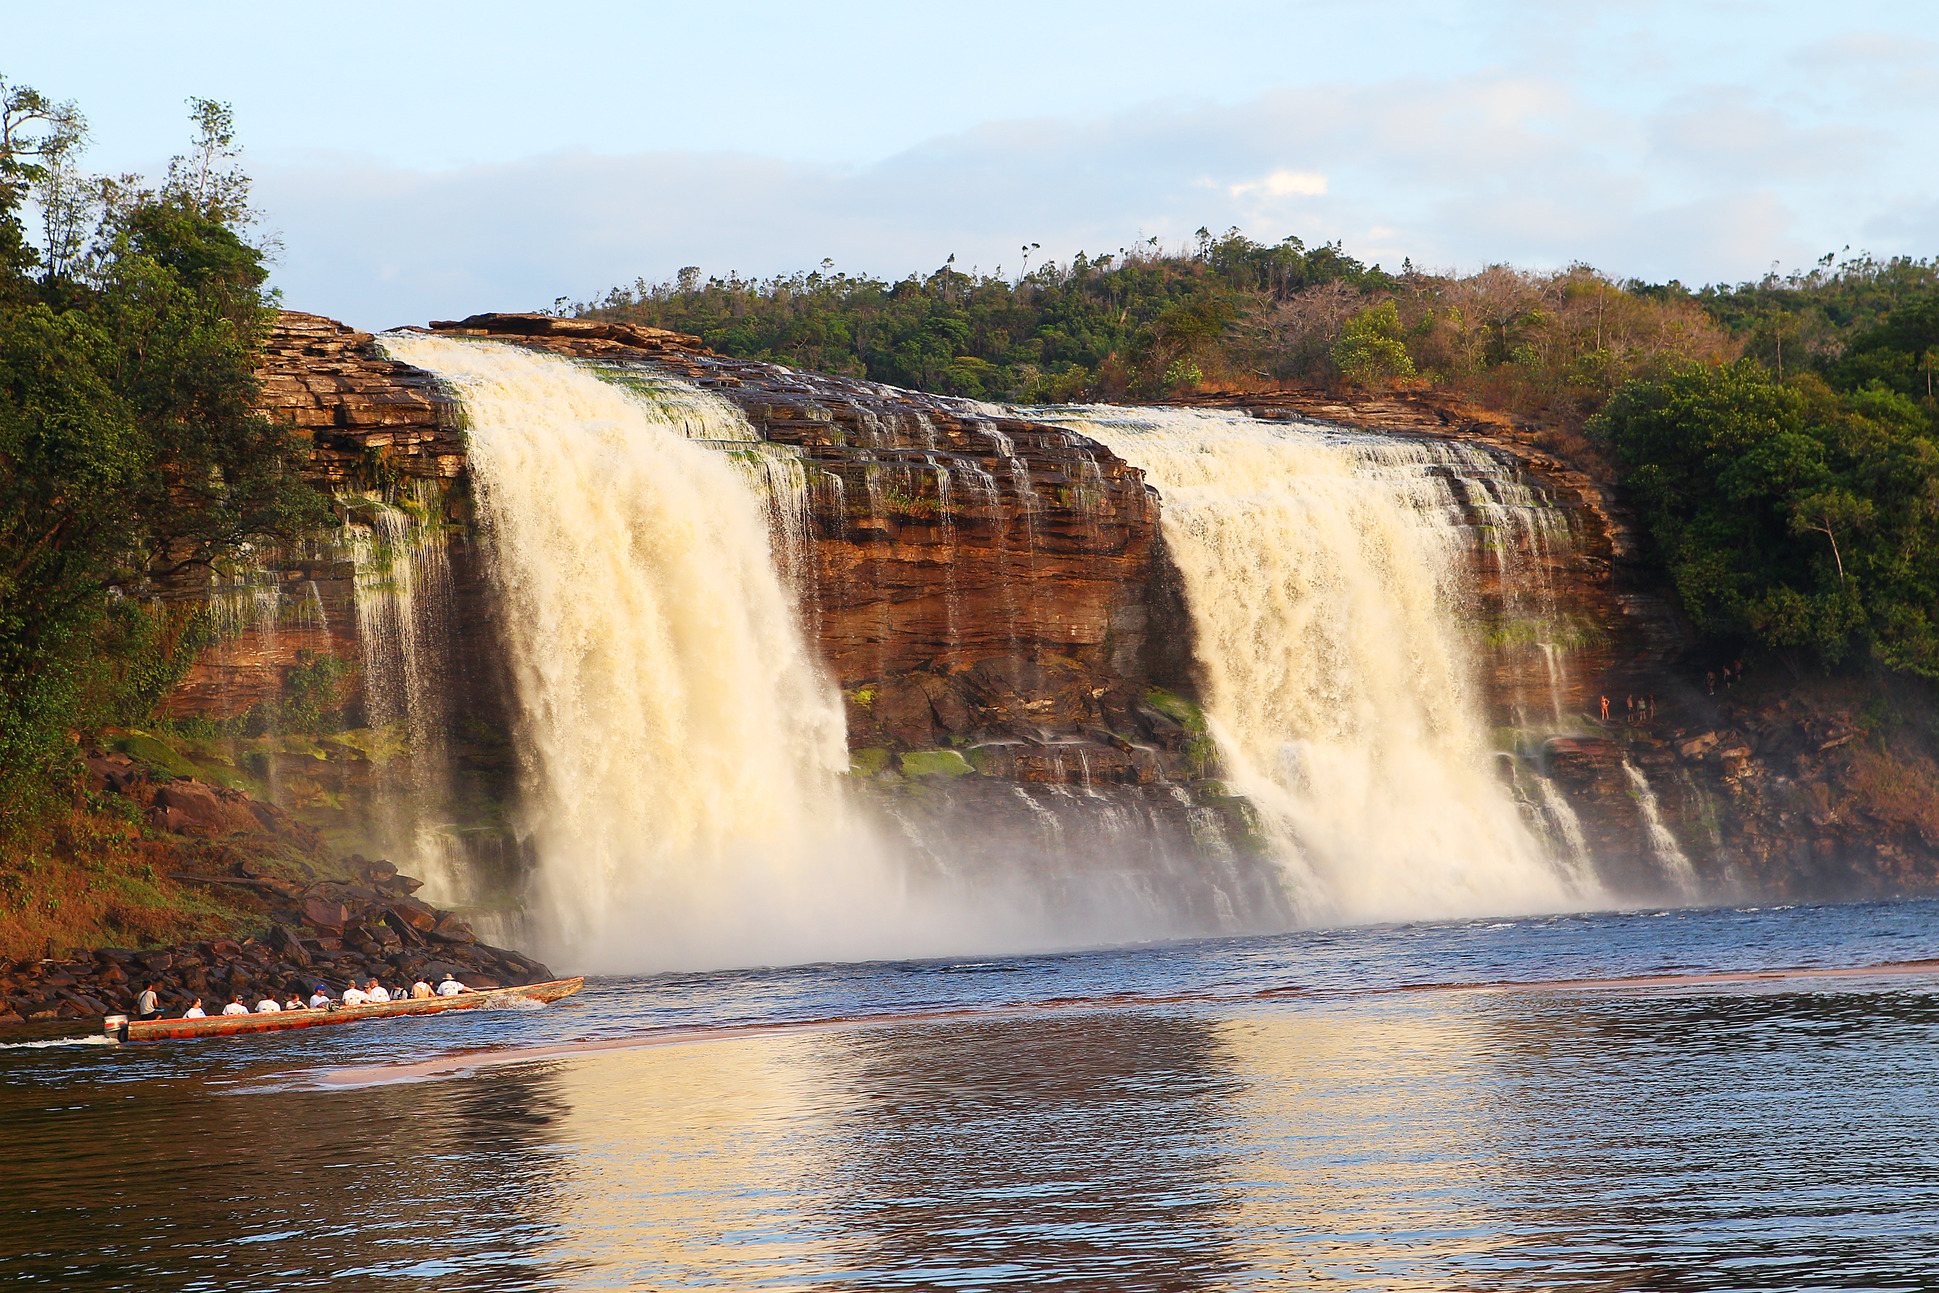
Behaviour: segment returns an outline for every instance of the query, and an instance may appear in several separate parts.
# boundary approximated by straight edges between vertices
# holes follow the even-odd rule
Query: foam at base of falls
[[[1491,459],[1458,446],[1263,422],[1237,415],[1179,410],[1090,407],[1031,412],[1071,425],[1143,469],[1164,497],[1166,543],[1182,574],[1197,634],[1209,723],[1236,786],[1262,809],[1305,918],[1360,920],[1513,913],[1578,907],[1595,900],[1594,886],[1548,856],[1493,769],[1474,684],[1475,664],[1462,617],[1462,574],[1469,541],[1448,479],[1502,474]],[[1487,494],[1498,521],[1506,493]]]

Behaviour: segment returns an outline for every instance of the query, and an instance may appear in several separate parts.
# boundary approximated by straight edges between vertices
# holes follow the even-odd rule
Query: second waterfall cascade
[[[1079,430],[1144,470],[1165,499],[1165,538],[1183,580],[1196,629],[1208,715],[1235,786],[1263,810],[1304,916],[1317,921],[1432,918],[1581,908],[1598,898],[1592,880],[1557,859],[1527,823],[1495,768],[1479,697],[1462,587],[1470,536],[1447,478],[1456,469],[1480,477],[1492,466],[1449,446],[1208,412],[1097,406],[1028,411]],[[1525,510],[1485,504],[1498,526],[1526,522]]]

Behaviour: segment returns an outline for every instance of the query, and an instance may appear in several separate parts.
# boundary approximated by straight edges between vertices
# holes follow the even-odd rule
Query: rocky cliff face
[[[975,835],[991,857],[1059,847],[1153,876],[1217,836],[1231,891],[1268,888],[1251,853],[1245,805],[1223,797],[1191,695],[1191,627],[1159,533],[1159,500],[1135,469],[1085,437],[988,408],[717,355],[679,334],[531,315],[492,315],[432,326],[444,334],[486,336],[613,366],[668,372],[734,403],[772,452],[798,457],[809,481],[803,543],[788,555],[810,628],[844,693],[857,775],[919,846],[940,852]],[[1915,795],[1881,818],[1838,787],[1879,778],[1838,760],[1849,718],[1776,714],[1737,691],[1726,707],[1702,685],[1703,665],[1670,605],[1643,578],[1629,518],[1609,489],[1539,446],[1534,430],[1418,400],[1363,400],[1347,406],[1281,393],[1223,400],[1262,419],[1298,417],[1471,445],[1506,462],[1566,520],[1562,532],[1476,552],[1472,579],[1490,707],[1526,769],[1563,788],[1580,836],[1617,892],[1653,896],[1665,889],[1665,833],[1712,892],[1805,893],[1852,885],[1880,892],[1929,887],[1938,871],[1939,813],[1925,826]],[[447,700],[414,740],[442,742],[458,784],[442,793],[455,829],[516,865],[503,828],[516,785],[506,685],[496,662],[491,595],[472,541],[459,414],[428,375],[384,359],[369,337],[315,316],[287,314],[265,358],[265,397],[271,411],[315,432],[314,479],[342,499],[349,530],[378,525],[356,500],[411,500],[413,535],[436,530],[449,613],[417,663],[442,679]],[[266,556],[224,634],[169,703],[172,714],[232,720],[276,699],[322,656],[362,663],[340,683],[345,705],[375,715],[382,652],[352,547],[322,543],[315,551]],[[293,811],[354,845],[354,822],[390,791],[413,791],[378,739],[309,741],[260,737],[255,772],[285,788]],[[1566,632],[1560,651],[1517,636],[1534,590]],[[1631,716],[1630,697],[1655,697],[1652,712]]]

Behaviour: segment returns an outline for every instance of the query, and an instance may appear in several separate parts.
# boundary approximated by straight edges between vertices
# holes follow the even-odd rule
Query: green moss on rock
[[[888,767],[891,752],[881,747],[866,747],[850,751],[850,775],[877,776]]]
[[[911,777],[955,777],[972,774],[975,770],[961,752],[951,749],[933,749],[907,752],[901,755],[901,767],[904,775]]]

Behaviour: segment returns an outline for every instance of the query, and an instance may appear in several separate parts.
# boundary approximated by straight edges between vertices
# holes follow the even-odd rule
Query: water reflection
[[[1248,943],[1006,960],[1004,976],[882,965],[605,984],[588,1010],[393,1031],[325,1030],[234,1045],[0,1051],[0,1283],[75,1290],[748,1288],[1145,1290],[1939,1288],[1939,1001],[1929,981],[1727,984],[1675,991],[1380,992],[1041,1009],[1092,992],[1285,979],[1289,944]],[[571,1041],[655,1025],[852,1014],[858,1001],[990,1012],[821,1030],[785,1028],[492,1066],[444,1081],[360,1090],[291,1089],[290,1071],[405,1059],[428,1044]],[[1360,950],[1400,947],[1376,984],[1448,975],[1474,930],[1329,934],[1334,984],[1354,981]],[[1632,969],[1684,963],[1682,917],[1621,923],[1607,955]],[[1715,957],[1774,957],[1767,912]],[[1488,974],[1554,973],[1539,922],[1521,930],[1533,952]],[[1831,917],[1805,912],[1776,929],[1786,959]],[[1852,941],[1825,937],[1820,956],[1850,960]],[[1872,947],[1874,922],[1835,914]]]
[[[1217,1286],[1234,1272],[1224,1220],[1237,1194],[1226,1158],[1233,1134],[1228,1104],[1240,1087],[1214,1022],[1191,1017],[1125,1013],[1028,1020],[991,1020],[834,1035],[819,1048],[832,1108],[825,1112],[827,1165],[814,1181],[831,1221],[847,1233],[846,1280],[855,1289],[898,1287],[1192,1290]]]
[[[1488,1188],[1500,1201],[1502,1227],[1518,1235],[1517,1253],[1499,1272],[1600,1288],[1828,1287],[1925,1288],[1939,1272],[1939,1159],[1933,1149],[1935,1087],[1939,1087],[1939,999],[1925,992],[1797,992],[1781,991],[1623,999],[1580,994],[1479,999],[1475,1012],[1499,1069],[1491,1115],[1502,1150]]]
[[[558,1161],[545,1142],[562,1109],[543,1074],[497,1073],[469,1083],[374,1089],[349,1098],[318,1093],[221,1096],[195,1080],[66,1089],[0,1087],[0,1138],[8,1159],[5,1208],[0,1210],[0,1263],[11,1284],[76,1290],[345,1287],[372,1280],[396,1290],[551,1286],[536,1255],[550,1237]]]

